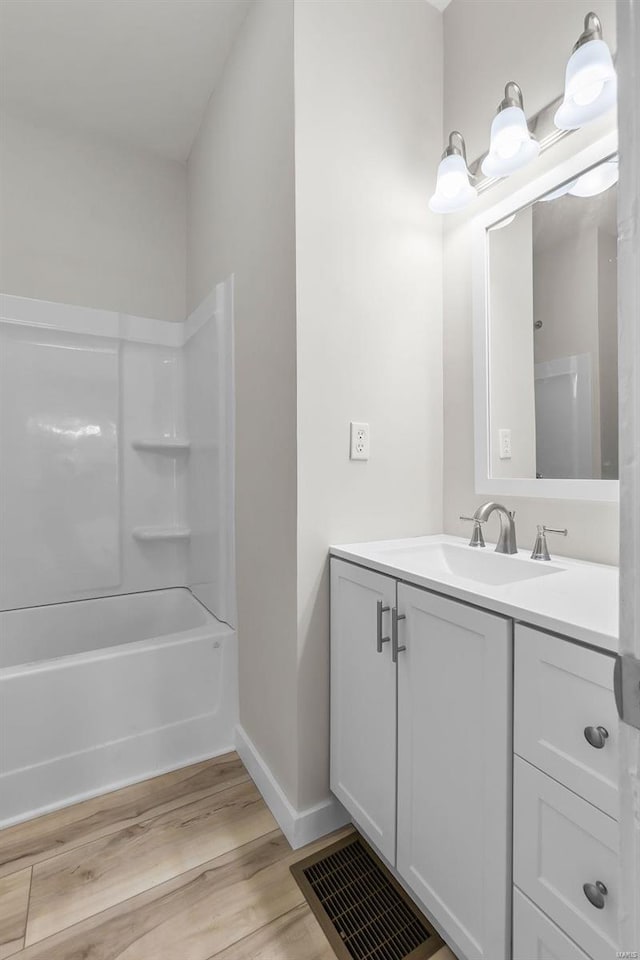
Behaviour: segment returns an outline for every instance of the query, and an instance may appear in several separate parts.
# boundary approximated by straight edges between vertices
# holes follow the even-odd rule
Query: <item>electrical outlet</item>
[[[511,431],[510,429],[499,429],[499,456],[501,460],[509,460],[512,458]]]
[[[370,443],[369,423],[353,422],[350,423],[350,460],[369,460]]]

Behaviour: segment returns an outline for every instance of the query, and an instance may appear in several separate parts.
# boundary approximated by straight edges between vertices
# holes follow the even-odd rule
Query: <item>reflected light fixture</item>
[[[592,197],[604,192],[617,183],[619,175],[619,163],[616,155],[571,180],[547,194],[538,198],[538,202],[549,202],[565,195],[570,195],[583,198]]]
[[[446,213],[464,209],[477,195],[477,191],[470,181],[470,174],[467,166],[465,141],[462,135],[457,131],[450,133],[448,145],[443,153],[437,172],[436,190],[429,201],[429,208],[436,213]]]
[[[574,47],[566,69],[564,98],[554,117],[555,124],[558,129],[565,130],[577,129],[595,120],[615,106],[617,95],[617,78],[611,54],[606,43],[602,38],[602,25],[596,13],[591,12],[586,15],[584,22],[584,29]]]
[[[505,87],[505,95],[492,122],[489,152],[482,162],[482,172],[488,177],[505,177],[523,167],[537,157],[540,151],[540,144],[530,133],[524,112],[522,90],[516,82],[510,80]]]
[[[538,202],[549,202],[567,194],[575,184],[577,181],[577,177],[571,180],[552,191],[538,198]]]
[[[580,176],[570,188],[568,192],[571,196],[584,197],[592,197],[604,192],[614,185],[618,181],[619,171],[618,157],[614,157],[596,166]]]
[[[494,224],[489,227],[488,230],[491,231],[499,230],[504,228],[511,224],[516,219],[516,213],[513,214]]]

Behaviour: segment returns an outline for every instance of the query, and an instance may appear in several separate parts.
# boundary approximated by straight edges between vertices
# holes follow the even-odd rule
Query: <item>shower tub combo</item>
[[[0,612],[0,828],[10,824],[233,749],[237,709],[237,656],[235,631],[211,615],[185,587],[161,590]]]

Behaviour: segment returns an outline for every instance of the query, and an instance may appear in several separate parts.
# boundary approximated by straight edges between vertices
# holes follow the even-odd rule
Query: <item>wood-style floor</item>
[[[334,955],[290,873],[289,864],[343,836],[345,830],[293,852],[236,754],[232,753],[93,799],[0,832],[0,960],[168,960],[331,960]],[[446,946],[432,960],[456,960]]]

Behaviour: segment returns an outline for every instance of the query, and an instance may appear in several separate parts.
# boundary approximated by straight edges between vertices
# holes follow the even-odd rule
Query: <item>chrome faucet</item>
[[[506,554],[517,554],[517,549],[515,523],[514,524],[515,511],[510,511],[503,505],[493,501],[489,501],[479,506],[472,518],[475,524],[474,531],[480,523],[484,525],[493,512],[498,512],[500,520],[500,531],[495,552]]]

